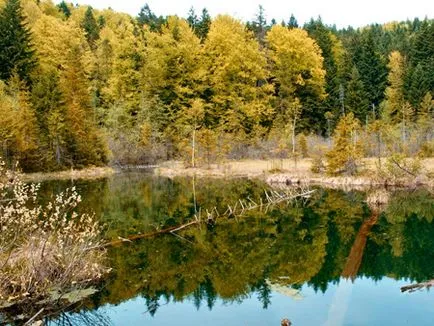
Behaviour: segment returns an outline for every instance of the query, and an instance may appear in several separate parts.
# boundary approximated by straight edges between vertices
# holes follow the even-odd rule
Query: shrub
[[[19,174],[6,170],[4,163],[0,163],[0,306],[6,303],[13,304],[49,298],[53,291],[64,293],[81,288],[98,279],[109,270],[104,266],[105,256],[105,251],[100,249],[101,245],[101,226],[92,215],[75,213],[75,208],[81,200],[74,187],[56,196],[47,204],[43,206],[37,203],[39,185],[33,184],[24,184],[20,179]]]
[[[359,160],[362,156],[362,147],[356,136],[360,129],[360,122],[354,117],[353,113],[349,113],[341,118],[336,127],[333,138],[334,146],[327,154],[327,162],[328,164],[327,169],[329,174],[340,174],[342,173],[352,175],[357,174],[357,168],[359,164]]]
[[[402,154],[394,154],[387,158],[385,165],[385,169],[386,177],[394,179],[411,178],[415,178],[421,174],[422,166],[420,160],[417,158],[413,159],[411,158],[407,158]]]

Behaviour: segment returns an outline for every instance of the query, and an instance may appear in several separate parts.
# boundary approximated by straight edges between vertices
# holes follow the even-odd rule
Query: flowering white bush
[[[74,210],[81,200],[74,187],[56,196],[46,205],[42,206],[37,203],[38,184],[26,184],[21,181],[19,175],[6,169],[4,163],[0,163],[0,302],[17,302],[47,297],[54,291],[63,292],[83,286],[98,279],[109,270],[104,267],[105,251],[100,249],[102,243],[101,236],[101,227],[93,215],[85,214],[77,214]]]

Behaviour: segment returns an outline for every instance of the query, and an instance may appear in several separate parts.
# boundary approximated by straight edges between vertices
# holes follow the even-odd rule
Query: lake
[[[174,234],[163,234],[113,246],[108,249],[109,264],[113,271],[100,287],[98,293],[65,313],[50,317],[52,325],[278,325],[286,317],[295,325],[432,325],[434,310],[434,294],[425,288],[412,292],[401,292],[401,287],[434,279],[434,200],[432,194],[423,189],[391,191],[389,205],[372,211],[366,203],[367,192],[316,188],[310,197],[249,210],[243,214],[217,218],[216,222],[186,228]],[[224,180],[218,179],[164,178],[145,173],[122,173],[108,179],[92,181],[51,181],[41,184],[42,199],[73,185],[84,198],[79,210],[94,213],[106,224],[106,238],[115,240],[133,235],[150,233],[190,222],[201,212],[202,219],[210,212],[224,212],[238,204],[263,200],[271,187],[260,181],[241,179]]]

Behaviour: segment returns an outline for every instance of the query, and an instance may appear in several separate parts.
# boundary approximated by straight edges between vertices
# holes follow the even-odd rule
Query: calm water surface
[[[78,325],[279,325],[282,318],[288,318],[295,325],[432,325],[434,318],[434,293],[424,289],[411,293],[400,293],[401,286],[434,279],[434,199],[428,191],[421,189],[413,191],[394,191],[388,206],[374,212],[364,203],[367,194],[363,192],[318,189],[310,199],[272,207],[267,211],[254,210],[237,219],[222,219],[213,226],[192,227],[179,233],[183,238],[169,234],[109,248],[109,261],[113,271],[98,293],[71,312],[52,321],[61,324],[67,324],[66,318]],[[195,180],[183,178],[171,180],[146,174],[130,173],[116,176],[110,179],[74,183],[84,200],[80,209],[84,211],[94,211],[108,227],[106,237],[113,239],[141,233],[151,232],[191,221],[196,210],[206,211],[216,208],[221,212],[241,199],[250,198],[258,202],[268,187],[261,182],[242,179],[236,180]],[[73,184],[68,182],[46,182],[41,189],[45,195],[60,191]]]

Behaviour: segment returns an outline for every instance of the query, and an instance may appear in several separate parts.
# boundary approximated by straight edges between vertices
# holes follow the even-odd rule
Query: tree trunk
[[[363,256],[367,241],[368,236],[372,227],[377,223],[379,212],[373,211],[372,215],[369,219],[365,220],[359,230],[348,257],[342,274],[343,278],[351,278],[353,281],[356,277],[359,269],[360,268]]]
[[[195,140],[196,128],[196,124],[195,122],[194,126],[192,138],[192,167],[195,168]]]
[[[292,157],[293,155],[295,169],[297,169],[297,165],[296,148],[296,142],[295,133],[296,123],[297,117],[294,117],[292,127]]]

